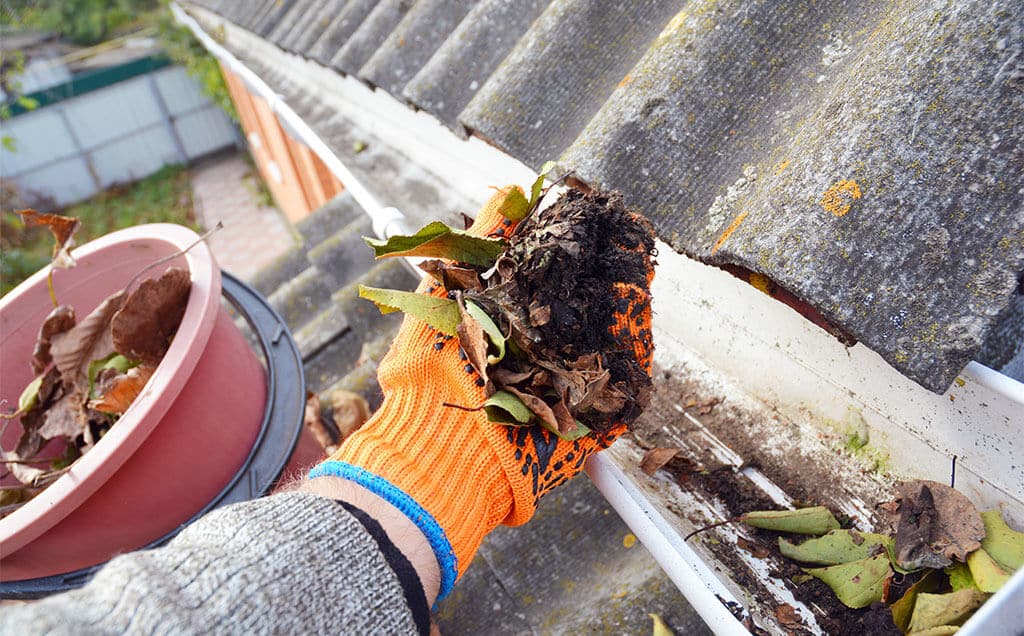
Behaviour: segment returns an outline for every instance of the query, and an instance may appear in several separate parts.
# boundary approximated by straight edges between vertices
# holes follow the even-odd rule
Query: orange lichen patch
[[[617,87],[621,87],[627,85],[631,80],[631,74],[627,73],[618,84]]]
[[[762,274],[751,272],[749,278],[749,283],[758,290],[766,294],[771,295],[772,291],[772,283],[770,279]]]
[[[850,210],[854,201],[861,198],[862,194],[859,186],[855,180],[840,180],[827,189],[820,200],[820,205],[828,212],[837,217],[841,217],[847,214]]]
[[[731,235],[742,223],[748,215],[748,212],[743,212],[736,216],[736,217],[732,222],[723,232],[717,240],[712,249],[711,254],[714,255]]]
[[[788,159],[781,162],[776,168],[774,172],[775,175],[779,175],[790,165],[791,161]]]

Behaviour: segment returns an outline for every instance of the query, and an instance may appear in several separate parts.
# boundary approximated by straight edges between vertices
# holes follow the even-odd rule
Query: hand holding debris
[[[409,314],[378,373],[385,400],[377,413],[310,476],[340,476],[364,485],[405,511],[431,540],[442,573],[441,598],[467,566],[485,535],[498,524],[519,525],[531,518],[541,497],[580,472],[588,456],[608,446],[647,405],[651,389],[650,282],[653,276],[653,234],[645,219],[626,211],[619,196],[571,191],[546,210],[509,215],[510,201],[536,203],[538,187],[528,201],[519,188],[499,189],[466,233],[430,225],[416,235],[373,247],[402,255],[452,242],[466,246],[460,261],[433,261],[425,267],[435,278],[423,281],[415,295],[387,290],[363,290],[384,310],[405,310]],[[486,265],[490,242],[502,248],[491,252],[492,265]]]

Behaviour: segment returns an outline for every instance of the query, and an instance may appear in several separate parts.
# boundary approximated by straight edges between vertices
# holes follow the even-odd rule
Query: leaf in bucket
[[[123,306],[112,318],[111,329],[114,350],[130,359],[139,360],[153,365],[158,364],[169,347],[170,343],[180,324],[186,309],[191,289],[190,273],[182,268],[168,268],[159,278],[145,280],[126,299]]]
[[[997,509],[981,513],[985,529],[985,537],[982,541],[982,546],[989,555],[1002,567],[1010,571],[1015,571],[1024,565],[1024,533],[1015,531],[1006,524],[1001,514]]]
[[[88,407],[104,413],[117,414],[123,414],[131,405],[143,389],[155,370],[154,366],[144,364],[130,369],[125,373],[121,373],[102,383],[97,389],[100,397],[89,402]]]
[[[799,544],[795,544],[780,537],[778,543],[781,553],[788,558],[803,562],[824,565],[836,565],[864,559],[885,551],[886,545],[891,542],[891,538],[881,534],[863,533],[852,529],[848,530],[838,529],[829,532],[821,537],[809,539]]]
[[[943,594],[922,593],[918,595],[909,624],[909,632],[913,633],[937,627],[961,623],[972,613],[985,602],[987,595],[977,590],[971,589],[965,589]]]
[[[831,512],[823,506],[818,506],[793,510],[753,511],[740,516],[738,520],[754,527],[782,532],[788,532],[797,534],[822,535],[832,530],[838,529],[840,525]]]
[[[38,334],[32,357],[32,366],[34,373],[41,374],[52,361],[50,350],[53,337],[69,330],[75,325],[75,312],[73,306],[61,305],[53,309],[43,322]]]
[[[88,389],[88,364],[94,360],[107,356],[114,348],[110,326],[111,319],[124,302],[125,294],[123,290],[110,296],[78,324],[67,332],[54,336],[51,351],[54,361],[61,374],[66,390],[75,387],[83,393]]]
[[[26,227],[41,226],[47,226],[56,240],[52,256],[52,267],[59,269],[68,269],[75,266],[75,262],[70,252],[74,245],[74,234],[80,226],[81,221],[76,218],[53,214],[41,213],[31,209],[27,209],[18,211]]]
[[[415,235],[398,235],[382,240],[365,237],[363,239],[374,251],[377,258],[404,256],[413,256],[449,259],[483,267],[490,267],[505,248],[505,241],[475,236],[465,231],[453,229],[438,220],[422,228]]]
[[[359,296],[375,303],[380,311],[385,314],[402,311],[422,321],[446,335],[456,336],[458,327],[462,319],[458,303],[450,299],[411,292],[371,287],[359,285]]]
[[[484,409],[490,421],[508,424],[528,424],[534,417],[533,412],[516,396],[508,391],[498,390],[484,402]]]
[[[80,434],[87,425],[87,418],[83,407],[85,400],[82,393],[76,390],[66,393],[46,410],[43,424],[39,430],[39,435],[44,439],[50,439],[61,437],[72,439]]]
[[[893,574],[887,555],[881,554],[872,557],[848,563],[822,568],[809,568],[804,571],[825,582],[835,592],[838,599],[845,605],[855,609],[864,607],[882,599],[886,581]]]
[[[890,609],[894,623],[901,632],[906,633],[909,628],[910,621],[918,595],[922,593],[933,593],[940,589],[943,580],[937,570],[929,570],[924,576],[908,588],[901,598],[890,605]]]
[[[19,397],[18,406],[18,411],[23,413],[33,409],[39,402],[39,391],[45,376],[41,375],[30,382],[23,391]]]
[[[1001,568],[982,547],[968,555],[967,563],[975,584],[980,591],[988,593],[996,593],[1009,579],[1011,575]]]
[[[504,358],[506,339],[497,325],[485,311],[479,305],[469,300],[465,300],[465,306],[467,313],[475,319],[479,324],[497,350],[497,354],[487,356],[487,364],[496,364]]]

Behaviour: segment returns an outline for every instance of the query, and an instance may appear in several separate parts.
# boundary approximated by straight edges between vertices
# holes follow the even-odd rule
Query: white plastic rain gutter
[[[916,477],[946,481],[949,455],[970,450],[958,467],[958,485],[987,507],[1000,506],[1018,524],[1024,523],[1024,474],[1019,470],[1021,450],[1007,450],[1004,441],[1024,438],[1024,385],[976,363],[971,363],[945,395],[934,395],[912,383],[863,346],[847,349],[783,305],[721,271],[689,260],[662,244],[654,287],[656,339],[663,359],[680,350],[693,351],[710,365],[792,418],[808,418],[808,414],[840,421],[852,411],[892,451],[893,465]],[[401,144],[413,160],[445,173],[445,179],[485,191],[485,185],[513,182],[528,183],[533,175],[524,165],[476,139],[460,140],[425,113],[416,113],[390,96],[286,53],[227,23],[228,38],[255,47],[263,47],[308,82],[342,82],[353,105],[352,120]],[[608,453],[590,458],[586,473],[716,635],[749,633],[724,604],[739,601],[699,555],[683,542],[680,535]],[[381,238],[408,231],[401,211],[381,205],[325,143],[260,77],[212,38],[175,2],[170,10],[228,70],[240,76],[254,94],[266,100],[287,131],[317,154],[372,219],[374,231]],[[1024,573],[1023,569],[963,627],[961,635],[1014,634],[1024,623]],[[672,303],[672,307],[659,312],[659,303]]]

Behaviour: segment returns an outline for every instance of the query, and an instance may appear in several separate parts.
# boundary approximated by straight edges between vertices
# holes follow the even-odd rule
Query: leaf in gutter
[[[505,390],[499,390],[489,397],[483,405],[490,421],[509,424],[528,424],[534,417],[533,412],[515,395]]]
[[[498,326],[488,314],[478,305],[470,300],[465,300],[465,306],[467,313],[475,319],[479,324],[497,350],[497,355],[488,355],[487,360],[488,364],[496,364],[504,358],[506,347],[506,339]]]
[[[824,565],[835,565],[863,559],[885,552],[886,545],[893,540],[888,536],[872,533],[863,533],[852,529],[846,530],[840,529],[831,531],[823,536],[806,540],[799,544],[795,544],[781,537],[777,540],[781,553],[788,558],[803,562]]]
[[[1024,533],[1015,531],[1006,524],[1001,514],[997,509],[981,513],[986,535],[980,544],[992,558],[1005,569],[1015,571],[1024,565]]]
[[[74,245],[74,234],[81,225],[80,219],[53,214],[42,213],[29,209],[18,211],[26,227],[41,226],[47,226],[55,238],[55,243],[52,255],[52,267],[59,269],[68,269],[75,266],[75,262],[70,252]]]
[[[886,581],[893,573],[886,555],[882,554],[860,560],[823,568],[809,568],[804,571],[825,582],[835,592],[838,599],[845,605],[855,609],[862,608],[882,599]]]
[[[996,593],[1009,579],[1011,575],[1001,568],[982,547],[968,555],[967,564],[975,584],[980,591],[988,593]]]
[[[920,593],[917,598],[909,625],[909,632],[914,633],[937,627],[962,623],[985,601],[987,595],[974,589],[965,589],[954,592],[939,594]]]
[[[501,215],[512,221],[520,221],[528,215],[532,207],[530,202],[524,195],[521,189],[517,186],[498,191],[505,193],[505,198],[500,205],[498,211]]]
[[[890,609],[894,623],[901,632],[907,633],[918,595],[922,593],[933,593],[940,589],[943,580],[937,570],[929,570],[924,576],[908,588],[901,598],[890,605]]]
[[[818,506],[793,510],[763,511],[753,511],[740,516],[738,520],[754,527],[782,532],[788,532],[797,534],[822,535],[832,530],[839,529],[840,525],[831,512],[823,506]]]
[[[652,613],[647,614],[652,620],[653,623],[652,628],[652,636],[674,636],[674,632],[667,625],[660,615]]]
[[[669,447],[660,447],[648,450],[644,455],[640,463],[640,469],[647,475],[652,475],[660,469],[672,459],[681,452],[681,449]]]
[[[423,321],[446,335],[456,336],[461,319],[460,309],[457,302],[447,298],[396,290],[371,287],[360,285],[358,289],[360,297],[374,302],[383,314],[402,311],[415,318]]]
[[[507,244],[503,240],[485,238],[472,235],[465,231],[452,229],[440,221],[435,221],[422,228],[415,235],[396,235],[385,240],[381,240],[364,237],[364,241],[373,249],[377,258],[404,256],[414,256],[434,258],[443,258],[488,268],[492,266]]]
[[[191,290],[191,278],[189,272],[182,268],[169,268],[158,278],[145,280],[125,299],[123,307],[111,319],[111,331],[115,350],[128,358],[155,365],[160,362],[179,326],[186,310]]]
[[[950,584],[954,592],[963,589],[978,589],[970,569],[967,563],[958,562],[943,569],[948,576]]]
[[[917,480],[900,483],[896,489],[899,502],[899,520],[895,537],[896,564],[911,569],[922,567],[942,568],[954,561],[965,561],[969,553],[980,547],[985,531],[981,516],[967,497],[944,484],[926,480]]]
[[[549,172],[554,169],[555,165],[554,161],[548,161],[543,164],[531,188],[531,196],[529,200],[529,204],[531,208],[535,205],[538,200],[546,177]]]
[[[122,307],[126,293],[122,290],[108,297],[84,319],[69,331],[54,336],[51,345],[51,353],[67,390],[71,392],[73,386],[84,394],[88,389],[88,364],[94,360],[108,356],[114,349],[110,326],[112,317]]]
[[[910,633],[909,636],[951,636],[957,633],[961,629],[960,626],[952,625],[943,625]]]
[[[40,328],[36,343],[34,348],[31,362],[34,373],[39,374],[53,361],[50,351],[53,337],[69,330],[75,325],[75,314],[73,306],[62,305],[54,308],[46,318]]]

